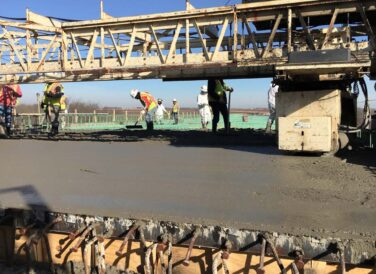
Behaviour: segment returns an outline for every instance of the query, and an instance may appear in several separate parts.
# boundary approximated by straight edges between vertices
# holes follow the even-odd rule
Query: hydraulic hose
[[[358,92],[359,94],[359,89],[358,84],[359,84],[365,98],[363,110],[363,118],[362,122],[359,126],[355,127],[344,126],[340,126],[340,131],[347,133],[356,133],[367,127],[370,123],[371,116],[371,112],[369,104],[368,91],[366,83],[364,79],[365,78],[362,78],[355,82],[354,81],[354,85],[353,89],[356,96]]]

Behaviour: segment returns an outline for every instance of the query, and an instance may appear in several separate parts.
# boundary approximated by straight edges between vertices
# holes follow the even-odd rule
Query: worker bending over
[[[268,93],[268,105],[270,114],[267,123],[265,132],[269,134],[271,133],[271,129],[276,117],[276,106],[275,99],[277,92],[278,94],[279,86],[273,81],[272,81],[269,88]]]
[[[140,101],[144,108],[145,114],[145,118],[147,129],[148,130],[153,130],[154,128],[153,120],[155,112],[157,107],[157,103],[153,96],[148,92],[145,91],[141,92],[136,89],[132,89],[130,93],[131,97]]]
[[[13,122],[13,118],[14,108],[16,106],[18,98],[22,97],[22,93],[21,89],[19,85],[4,85],[0,87],[0,135],[7,136],[11,135],[11,131]],[[5,131],[3,130],[5,126]]]
[[[207,86],[203,86],[202,85],[200,94],[197,97],[197,102],[201,119],[202,128],[206,130],[209,123],[211,119],[211,113],[208,98],[208,88]]]
[[[224,83],[223,79],[208,79],[208,96],[209,104],[212,110],[213,114],[212,126],[212,130],[214,133],[217,131],[217,127],[221,113],[224,121],[225,131],[228,132],[229,122],[229,114],[227,106],[227,100],[226,91],[233,92],[233,88],[229,87]]]
[[[41,108],[45,110],[46,119],[51,125],[51,135],[56,135],[59,131],[59,115],[62,110],[62,107],[65,108],[65,99],[63,91],[64,89],[61,83],[47,83],[44,90],[44,96],[41,104]]]

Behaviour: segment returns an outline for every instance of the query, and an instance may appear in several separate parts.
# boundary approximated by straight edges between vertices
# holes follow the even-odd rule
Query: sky
[[[166,107],[171,105],[172,99],[176,98],[185,107],[196,107],[196,97],[202,85],[207,84],[203,81],[165,82],[158,80],[130,80],[124,81],[64,83],[65,93],[72,101],[81,101],[97,103],[101,106],[126,107],[134,107],[139,106],[137,101],[130,98],[129,91],[134,88],[151,92],[155,97],[164,99]],[[2,6],[0,16],[15,17],[19,18],[25,17],[26,8],[43,15],[68,19],[83,20],[98,19],[100,15],[100,0],[0,0]],[[185,10],[185,0],[144,0],[140,1],[126,0],[104,0],[104,10],[112,16],[117,17]],[[242,80],[230,80],[226,82],[236,90],[232,96],[232,106],[236,108],[267,107],[267,91],[271,79],[244,79]],[[36,93],[43,91],[43,84],[22,85],[23,95],[22,103],[36,103]],[[191,0],[192,4],[198,8],[221,6],[228,2],[228,0]],[[372,105],[376,107],[376,93],[373,88],[374,82],[367,81],[372,100]],[[229,4],[236,4],[242,0],[230,0]]]

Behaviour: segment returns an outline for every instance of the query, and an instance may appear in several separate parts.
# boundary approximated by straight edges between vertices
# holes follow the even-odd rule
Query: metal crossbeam
[[[274,0],[226,7],[203,9],[190,9],[186,11],[132,17],[114,18],[110,16],[104,16],[99,20],[62,23],[28,11],[28,22],[16,22],[0,20],[0,83],[16,82],[21,83],[36,83],[50,80],[69,81],[83,81],[125,79],[148,79],[152,78],[175,79],[196,79],[221,76],[231,78],[273,76],[275,67],[288,65],[289,53],[295,51],[299,52],[331,49],[350,48],[352,52],[352,63],[357,65],[351,73],[359,71],[366,72],[370,67],[369,52],[375,49],[375,27],[376,5],[374,0],[363,0],[361,7],[356,0],[294,0],[288,1]],[[348,73],[341,66],[336,73]]]

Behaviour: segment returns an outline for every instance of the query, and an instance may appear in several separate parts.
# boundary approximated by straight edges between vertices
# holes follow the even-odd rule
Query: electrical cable
[[[82,21],[84,20],[69,19],[57,17],[51,16],[44,16],[50,19],[59,20],[59,21],[68,22],[77,22]],[[10,17],[0,15],[1,20],[2,19],[18,21],[25,21],[28,19],[26,18]]]

